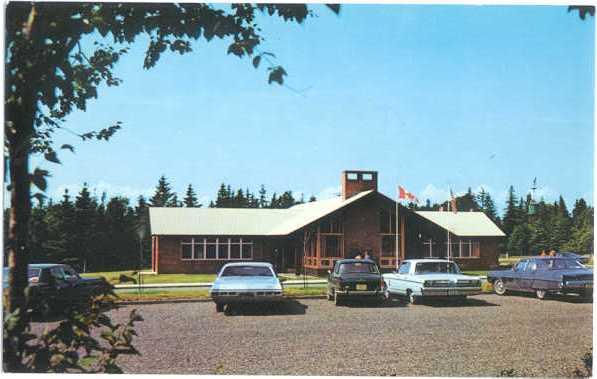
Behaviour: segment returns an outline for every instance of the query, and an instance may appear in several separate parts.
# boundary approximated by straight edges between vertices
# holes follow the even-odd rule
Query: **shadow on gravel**
[[[304,315],[308,306],[305,305],[295,300],[288,299],[278,303],[266,304],[241,304],[227,305],[224,314],[227,316],[261,316],[284,315]]]
[[[406,307],[407,304],[405,302],[398,299],[395,299],[383,301],[366,299],[345,299],[343,305],[352,308],[393,308]]]
[[[433,299],[429,300],[425,299],[418,305],[425,305],[433,307],[453,307],[457,308],[466,307],[478,307],[497,306],[501,305],[493,303],[487,301],[473,298],[468,298],[463,301],[459,301],[448,299]]]
[[[507,296],[518,297],[533,299],[539,302],[544,301],[558,301],[562,302],[579,304],[588,303],[592,303],[594,299],[585,297],[575,294],[549,294],[542,300],[538,299],[534,293],[524,292],[513,292],[507,294]]]

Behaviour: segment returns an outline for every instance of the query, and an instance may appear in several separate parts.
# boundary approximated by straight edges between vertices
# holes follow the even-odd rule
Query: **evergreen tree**
[[[259,191],[259,197],[258,204],[259,208],[268,208],[269,206],[267,199],[267,193],[264,185],[262,184]]]
[[[571,236],[568,242],[562,246],[562,249],[572,251],[581,254],[594,254],[594,247],[593,243],[594,239],[593,207],[588,207],[585,200],[581,198],[575,202],[575,205],[572,212],[571,227]]]
[[[506,210],[503,219],[502,225],[502,229],[507,236],[510,236],[515,226],[520,222],[519,215],[519,209],[517,206],[517,201],[515,192],[513,186],[510,186],[508,192],[508,198],[506,202]]]
[[[166,203],[166,207],[182,207],[183,205],[183,203],[179,201],[176,193],[173,193],[171,199]]]
[[[309,202],[313,202],[317,201],[316,197],[313,195],[311,195],[309,199]]]
[[[513,231],[507,243],[507,250],[510,255],[515,255],[522,256],[529,255],[529,244],[530,240],[531,232],[527,224],[523,223],[515,226]]]
[[[32,210],[30,221],[29,236],[29,242],[31,249],[31,263],[42,263],[46,261],[46,253],[44,249],[44,245],[48,239],[48,228],[45,219],[47,214],[47,210],[43,198],[39,200],[37,205]],[[8,227],[7,210],[5,210],[5,220],[4,218],[5,228],[4,232],[6,233]],[[4,265],[8,265],[6,261]],[[7,257],[5,254],[5,261]]]
[[[172,206],[172,201],[175,194],[172,192],[171,187],[164,175],[163,174],[160,178],[156,187],[154,195],[151,197],[149,202],[151,207],[165,207]]]
[[[48,227],[48,237],[43,248],[47,253],[48,262],[69,263],[78,266],[77,258],[74,254],[76,249],[76,242],[74,241],[75,223],[75,210],[67,188],[65,190],[62,201],[48,209],[45,219],[45,222]]]
[[[203,205],[198,203],[198,200],[194,190],[191,184],[189,184],[187,188],[187,190],[183,202],[185,206],[191,208],[196,207],[200,207]]]
[[[222,183],[217,193],[217,195],[215,203],[215,207],[220,208],[222,208],[229,207],[230,199],[230,195],[225,184],[223,183]]]
[[[130,208],[128,199],[121,197],[112,197],[106,206],[105,223],[109,238],[106,242],[106,247],[104,252],[106,269],[115,270],[135,268],[138,261],[138,239],[135,228],[136,223],[134,210]]]
[[[269,208],[279,208],[279,202],[277,196],[278,195],[274,192],[271,199],[269,204]]]
[[[94,236],[96,228],[97,216],[97,202],[92,199],[86,182],[84,184],[76,199],[74,206],[75,214],[75,221],[74,238],[78,247],[75,253],[77,256],[77,260],[83,272],[87,272],[89,269],[93,269],[94,264],[89,261],[101,253],[95,250],[96,245]]]
[[[477,202],[479,205],[479,209],[485,213],[492,221],[496,222],[498,218],[497,217],[497,213],[494,202],[489,193],[484,190],[482,187],[480,192],[477,196]]]

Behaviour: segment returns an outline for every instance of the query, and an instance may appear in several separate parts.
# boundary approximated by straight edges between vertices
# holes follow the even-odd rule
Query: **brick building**
[[[399,221],[396,225],[396,202],[377,191],[378,175],[373,171],[343,171],[341,177],[341,197],[297,205],[287,209],[203,208],[150,208],[150,221],[152,237],[152,271],[159,273],[214,273],[226,262],[245,260],[268,261],[273,263],[278,271],[308,272],[321,274],[331,268],[337,259],[354,256],[369,250],[378,261],[382,270],[391,271],[402,259],[426,257],[446,257],[450,247],[450,256],[466,269],[486,269],[497,265],[498,255],[497,245],[504,234],[483,212],[433,212],[413,211],[399,205]]]

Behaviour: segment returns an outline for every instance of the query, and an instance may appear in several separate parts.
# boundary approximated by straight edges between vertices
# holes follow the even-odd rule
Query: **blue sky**
[[[221,182],[257,190],[262,183],[270,192],[292,191],[326,198],[338,192],[340,171],[347,169],[378,170],[381,191],[392,196],[398,183],[424,200],[444,201],[451,188],[457,193],[482,186],[491,192],[501,210],[508,186],[512,184],[520,195],[528,190],[534,177],[538,177],[539,194],[552,202],[561,193],[569,203],[578,197],[593,198],[594,19],[583,20],[559,6],[468,6],[344,5],[339,16],[320,6],[313,6],[316,14],[299,26],[263,16],[261,24],[266,40],[260,49],[273,52],[289,74],[286,83],[299,92],[268,83],[265,67],[255,70],[249,60],[226,55],[227,42],[195,43],[194,52],[183,56],[166,53],[152,70],[141,69],[147,40],[142,38],[119,63],[114,72],[125,81],[120,87],[101,90],[98,99],[90,103],[86,112],[72,113],[65,126],[80,132],[106,127],[118,119],[124,126],[109,142],[81,142],[67,133],[56,135],[57,144],[72,143],[77,153],[63,152],[61,167],[35,158],[32,165],[51,169],[48,194],[57,199],[66,187],[76,192],[85,181],[100,194],[131,196],[151,195],[160,175],[166,175],[180,195],[191,182],[205,203],[214,197]]]

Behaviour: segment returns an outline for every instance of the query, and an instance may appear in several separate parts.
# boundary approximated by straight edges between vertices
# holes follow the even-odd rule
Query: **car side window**
[[[72,277],[77,278],[78,276],[77,272],[71,267],[69,266],[64,266],[64,272],[67,279]]]
[[[533,261],[528,263],[526,270],[529,272],[533,272],[537,270],[537,263]]]
[[[54,267],[50,269],[50,272],[51,276],[58,280],[62,280],[61,281],[65,280],[65,274],[62,267]]]
[[[520,261],[515,267],[515,271],[520,272],[524,272],[527,266],[527,262],[528,263],[525,259],[524,261]]]
[[[336,275],[340,274],[339,273],[340,264],[338,263],[335,264],[334,273]]]
[[[407,274],[409,273],[410,263],[408,262],[404,263],[399,267],[398,275],[399,274]]]

